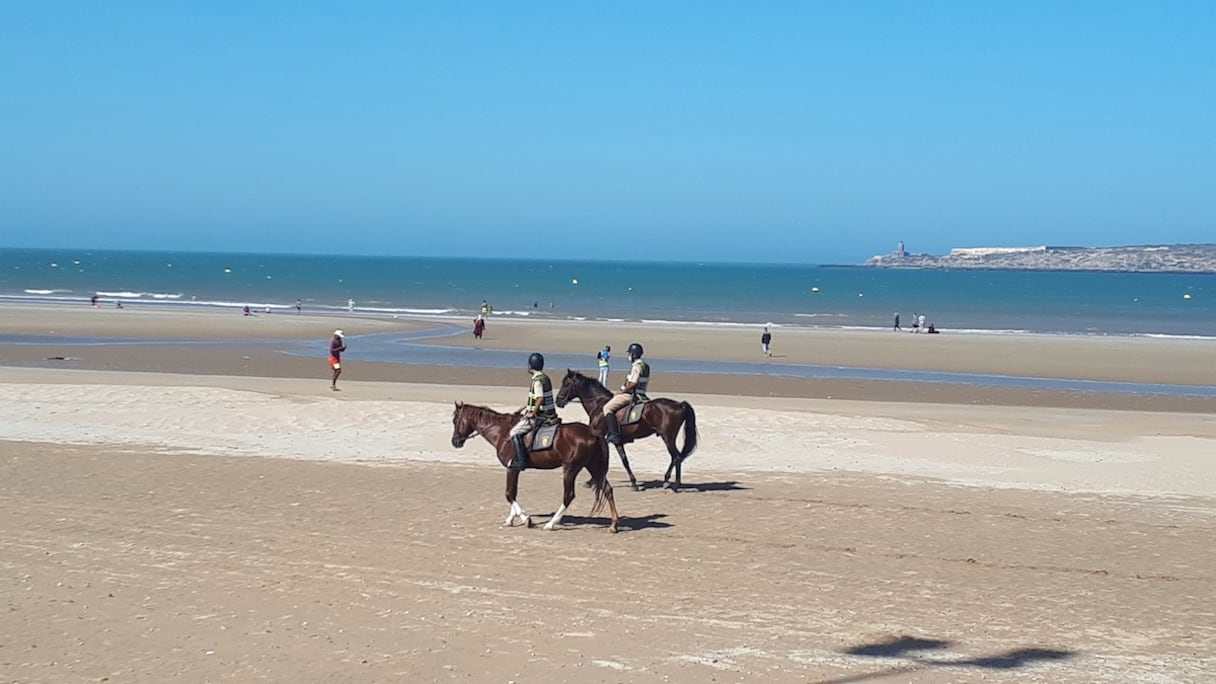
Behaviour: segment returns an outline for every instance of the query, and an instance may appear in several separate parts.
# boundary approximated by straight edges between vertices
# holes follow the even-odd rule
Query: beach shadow
[[[898,636],[886,641],[860,645],[845,649],[844,653],[851,655],[871,657],[904,657],[917,652],[929,650],[940,650],[949,648],[952,643],[948,641],[905,636]]]
[[[1077,651],[1045,648],[1020,648],[992,655],[959,660],[943,657],[952,645],[951,641],[905,636],[896,636],[884,641],[862,644],[845,649],[843,653],[854,656],[890,659],[900,659],[904,661],[876,671],[823,680],[817,680],[817,684],[846,684],[884,679],[896,675],[938,668],[974,668],[990,670],[1013,670],[1042,662],[1064,660],[1075,656]]]
[[[710,482],[696,483],[684,482],[677,491],[681,493],[688,492],[738,491],[744,491],[751,488],[743,486],[737,481],[721,481],[719,482]],[[639,485],[644,490],[648,491],[653,489],[658,490],[664,490],[663,481],[655,479],[651,480],[639,481]]]
[[[668,515],[659,513],[642,516],[620,516],[618,523],[618,531],[623,532],[627,531],[631,532],[652,529],[664,529],[673,527],[672,523],[662,522]],[[567,514],[562,521],[562,525],[582,525],[607,527],[611,520],[607,517],[572,516]]]

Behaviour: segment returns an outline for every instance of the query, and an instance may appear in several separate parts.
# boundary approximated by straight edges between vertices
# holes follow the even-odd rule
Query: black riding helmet
[[[635,342],[636,343],[631,343],[627,349],[627,354],[635,355],[640,358],[643,354],[643,348],[640,344]]]
[[[539,371],[544,369],[544,358],[542,354],[538,353],[532,353],[528,358],[528,368],[533,371]]]

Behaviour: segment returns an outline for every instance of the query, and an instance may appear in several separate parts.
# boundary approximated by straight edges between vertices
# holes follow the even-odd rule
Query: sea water
[[[104,306],[223,307],[294,312],[298,300],[308,313],[338,312],[352,306],[362,314],[472,317],[486,300],[495,316],[742,326],[766,325],[854,328],[892,328],[896,312],[907,330],[919,314],[943,332],[1166,336],[1216,338],[1216,274],[974,270],[895,270],[809,264],[762,264],[662,262],[633,263],[553,258],[515,259],[442,258],[74,250],[68,249],[0,249],[0,301],[86,303],[96,294]]]

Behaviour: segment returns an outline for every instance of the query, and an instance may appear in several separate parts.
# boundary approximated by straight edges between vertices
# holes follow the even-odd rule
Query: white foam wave
[[[663,319],[641,319],[640,323],[665,326],[691,326],[728,327],[751,328],[764,325],[762,323],[721,321],[695,321]]]
[[[385,313],[430,316],[443,315],[457,313],[455,309],[448,308],[438,309],[405,308],[383,307],[370,307],[358,306],[355,311],[360,312]]]
[[[59,289],[26,289],[22,291],[27,294],[36,295],[47,295],[71,293],[73,290]]]
[[[138,299],[146,297],[157,300],[176,300],[182,297],[181,293],[152,293],[128,291],[96,291],[98,297],[105,297],[131,299]]]

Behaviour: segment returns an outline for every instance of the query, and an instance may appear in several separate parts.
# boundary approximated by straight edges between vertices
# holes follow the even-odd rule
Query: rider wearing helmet
[[[522,416],[520,421],[512,428],[509,434],[515,449],[515,456],[508,466],[509,469],[522,470],[528,467],[528,452],[524,443],[524,436],[529,432],[543,425],[554,423],[558,420],[555,401],[551,381],[543,371],[545,358],[539,353],[532,353],[528,359],[528,367],[531,374],[531,380],[529,388],[528,403],[519,409],[518,413]]]
[[[646,394],[650,373],[649,365],[642,360],[643,350],[642,346],[636,342],[629,345],[626,353],[631,362],[630,370],[625,382],[620,388],[620,392],[605,404],[603,412],[607,428],[607,440],[614,444],[620,445],[621,441],[619,424],[616,415],[616,411],[629,405],[631,401],[635,396],[643,401],[647,400]]]

